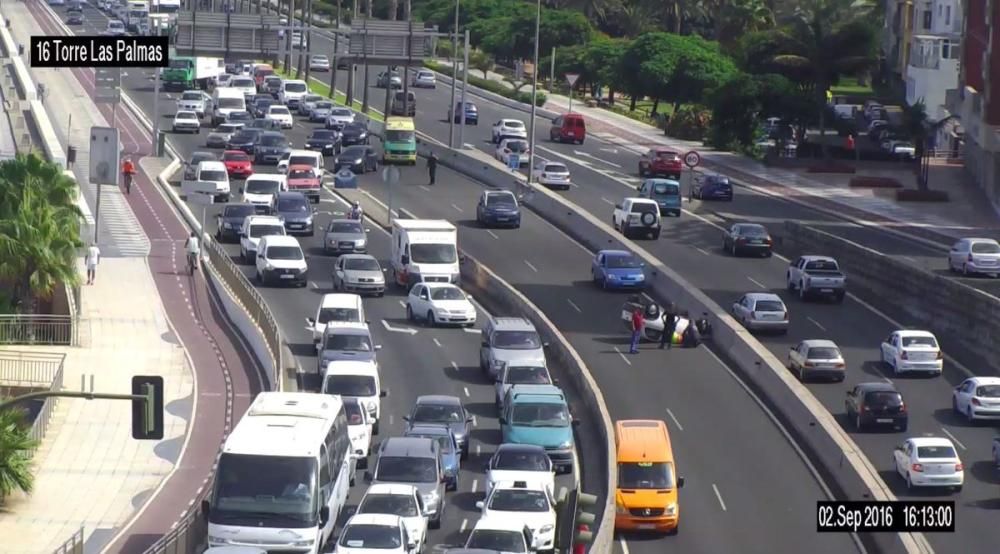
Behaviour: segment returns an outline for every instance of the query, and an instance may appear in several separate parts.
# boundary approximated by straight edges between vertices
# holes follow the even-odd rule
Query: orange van
[[[550,131],[550,140],[554,142],[567,142],[583,144],[586,137],[586,126],[582,114],[574,113],[568,113],[554,119]]]
[[[678,489],[684,485],[684,478],[676,475],[676,465],[666,424],[658,420],[622,420],[615,423],[618,483],[616,493],[616,510],[615,529],[641,531],[676,533],[679,523]]]

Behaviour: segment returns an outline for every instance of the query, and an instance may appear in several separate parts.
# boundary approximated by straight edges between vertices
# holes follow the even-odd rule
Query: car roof
[[[248,181],[261,180],[270,181],[274,180],[281,181],[285,181],[287,180],[286,176],[281,174],[275,173],[253,173],[245,179],[244,184]]]
[[[745,296],[750,299],[756,301],[778,301],[784,303],[781,299],[777,294],[765,292],[748,292]]]
[[[602,250],[598,251],[598,255],[602,254],[606,256],[626,256],[630,257],[635,256],[630,252],[623,250],[607,249],[609,250]]]
[[[378,368],[375,363],[368,361],[346,360],[335,360],[328,363],[324,372],[325,375],[347,375],[378,376]]]
[[[526,525],[522,522],[500,515],[494,515],[492,516],[485,516],[480,518],[475,525],[474,530],[493,530],[517,532],[520,533]]]
[[[903,337],[925,337],[936,338],[932,332],[921,330],[897,330],[896,333]]]
[[[411,426],[403,435],[408,437],[421,434],[447,436],[453,435],[449,426],[445,424],[422,423],[418,423]]]
[[[566,398],[562,390],[557,386],[549,384],[518,384],[511,387],[509,393],[516,403],[517,397],[525,395],[530,396],[559,396],[561,402],[566,403]],[[554,402],[554,399],[547,399],[549,400]]]
[[[980,376],[974,377],[968,379],[978,385],[1000,385],[1000,377]]]
[[[230,155],[239,155],[248,156],[244,151],[240,150],[234,150],[224,150],[223,152],[223,156]]]
[[[313,171],[313,166],[305,164],[294,164],[289,166],[289,171],[294,170],[309,171]]]
[[[833,341],[824,339],[811,339],[807,340],[802,341],[807,347],[812,348],[827,347],[840,349]]]
[[[323,295],[320,305],[322,308],[333,307],[355,307],[362,302],[359,295],[350,293],[329,293]]]
[[[375,257],[369,254],[345,254],[338,257],[338,259],[342,260],[363,259],[369,259],[373,260],[378,261]]]
[[[268,224],[273,225],[282,225],[283,223],[281,219],[275,216],[267,215],[251,215],[246,218],[249,225],[261,224],[262,225]]]
[[[191,110],[179,110],[175,113],[175,117],[182,114],[197,117],[197,115],[195,111]]]
[[[204,160],[199,162],[198,167],[199,169],[224,171],[226,170],[225,166],[222,161],[213,159],[211,160]]]
[[[436,443],[433,439],[418,437],[392,437],[385,440],[379,450],[379,456],[388,456],[417,457],[421,458],[436,457]]]
[[[370,495],[413,495],[417,490],[417,486],[399,483],[374,483],[369,486],[364,496],[366,497]]]
[[[505,118],[500,120],[501,123],[518,123],[523,125],[523,123],[521,120],[510,118]]]
[[[423,282],[419,283],[430,289],[443,289],[448,288],[461,290],[458,286],[450,283],[434,282]]]
[[[654,200],[649,198],[639,197],[630,197],[626,199],[631,201],[635,204],[650,204],[654,205],[658,207],[660,205]]]
[[[836,261],[834,257],[829,256],[817,255],[804,255],[800,257],[807,261]]]
[[[330,334],[345,334],[356,335],[363,334],[370,335],[370,331],[367,324],[356,322],[342,322],[337,325],[329,325],[326,327],[324,332]]]
[[[979,243],[983,242],[995,244],[999,244],[997,240],[991,238],[977,237],[966,237],[959,240],[967,241],[971,243]]]
[[[270,137],[275,136],[283,138],[286,138],[284,134],[278,131],[262,130],[260,136],[260,138]]]
[[[533,324],[529,321],[520,317],[497,317],[492,319],[492,325],[495,330],[531,331],[535,331],[536,330]]]
[[[456,396],[446,395],[424,395],[417,398],[415,404],[419,405],[422,404],[451,405],[462,405],[461,399]]]
[[[298,247],[300,246],[298,240],[294,237],[287,235],[268,235],[260,239],[265,242],[270,246],[293,246]]]
[[[539,454],[543,454],[547,455],[543,447],[537,445],[510,443],[505,443],[498,446],[496,452],[517,452]]]
[[[950,439],[941,437],[911,437],[909,440],[916,446],[920,447],[923,446],[948,446],[954,448],[954,444]]]
[[[866,382],[864,383],[860,383],[855,386],[866,392],[893,392],[898,393],[897,389],[892,384],[883,382]]]
[[[295,191],[281,191],[276,194],[278,200],[287,199],[307,199],[303,193]]]
[[[493,490],[504,489],[517,489],[524,490],[547,491],[548,487],[544,480],[539,479],[525,479],[511,480],[511,479],[495,482]],[[522,482],[524,486],[519,486]]]
[[[400,516],[388,514],[379,514],[370,513],[366,514],[356,514],[351,517],[345,525],[345,527],[353,524],[362,525],[375,525],[395,527],[399,527],[401,519]]]
[[[515,194],[511,191],[507,190],[487,190],[483,191],[483,195],[488,196],[499,196],[503,195],[508,196],[512,196]]]

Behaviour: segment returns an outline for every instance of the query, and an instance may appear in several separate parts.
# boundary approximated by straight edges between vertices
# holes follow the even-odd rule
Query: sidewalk
[[[85,526],[86,552],[99,552],[101,547],[160,484],[175,465],[181,451],[192,408],[194,384],[188,359],[169,325],[146,259],[138,258],[104,258],[100,264],[95,285],[83,287],[81,314],[84,342],[80,348],[15,346],[10,349],[66,353],[64,384],[68,390],[79,390],[82,376],[94,375],[94,391],[130,394],[132,374],[162,375],[165,382],[165,437],[163,441],[135,441],[130,437],[131,405],[128,401],[59,399],[46,435],[35,457],[36,485],[31,496],[16,495],[8,498],[0,513],[0,552],[49,554],[81,527]],[[85,275],[82,257],[79,261],[80,273]]]

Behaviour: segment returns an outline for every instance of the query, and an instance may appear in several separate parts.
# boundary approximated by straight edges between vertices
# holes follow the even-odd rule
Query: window
[[[267,248],[266,252],[265,259],[276,260],[302,260],[303,256],[302,252],[298,246],[272,246]]]
[[[375,396],[377,387],[374,377],[362,375],[332,375],[327,377],[324,388],[324,393],[327,394],[347,396],[362,397]]]
[[[270,235],[284,235],[284,227],[277,225],[251,225],[249,236],[252,238],[258,238]]]
[[[268,180],[251,180],[246,182],[245,188],[245,192],[251,194],[272,194],[280,191],[280,181]]]
[[[320,453],[321,457],[320,470],[320,487],[327,490],[331,483],[331,477],[329,461],[329,453],[327,448],[325,445],[321,445]]]
[[[200,181],[215,182],[219,182],[228,181],[228,177],[226,171],[208,170],[203,170],[200,174],[199,179]]]
[[[541,490],[517,489],[498,489],[492,496],[489,505],[490,510],[517,512],[549,512],[551,505],[545,492]]]
[[[946,26],[951,25],[951,6],[947,6],[945,9],[945,24]]]
[[[339,480],[341,470],[350,452],[350,438],[348,432],[348,426],[347,417],[345,411],[341,410],[335,419],[326,439],[331,470]]]
[[[373,351],[370,337],[366,335],[342,334],[332,333],[327,336],[324,346],[324,350],[362,352],[369,352]]]
[[[492,338],[492,347],[500,349],[515,349],[524,350],[537,349],[542,347],[542,342],[538,332],[533,331],[499,331],[495,333]]]
[[[931,28],[933,12],[930,10],[923,10],[923,30],[930,30]]]
[[[383,456],[378,461],[376,480],[384,482],[405,483],[432,483],[438,481],[438,469],[437,460],[433,458],[389,456]]]
[[[412,495],[392,494],[370,494],[365,496],[362,503],[359,507],[357,513],[386,514],[397,515],[401,517],[417,517],[420,513],[416,502],[416,498]]]
[[[919,446],[917,449],[917,456],[921,459],[931,459],[935,458],[950,459],[957,458],[957,454],[953,448],[949,446]]]
[[[317,323],[322,324],[326,324],[330,322],[357,322],[361,320],[360,312],[357,308],[334,307],[332,308],[321,308]]]

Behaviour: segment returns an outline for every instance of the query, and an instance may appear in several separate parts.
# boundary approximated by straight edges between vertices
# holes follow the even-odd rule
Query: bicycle
[[[123,173],[123,179],[127,194],[130,194],[131,187],[132,181],[132,173]]]
[[[187,262],[189,276],[193,276],[194,273],[197,268],[198,262],[197,263],[198,253],[189,252],[187,255]]]

